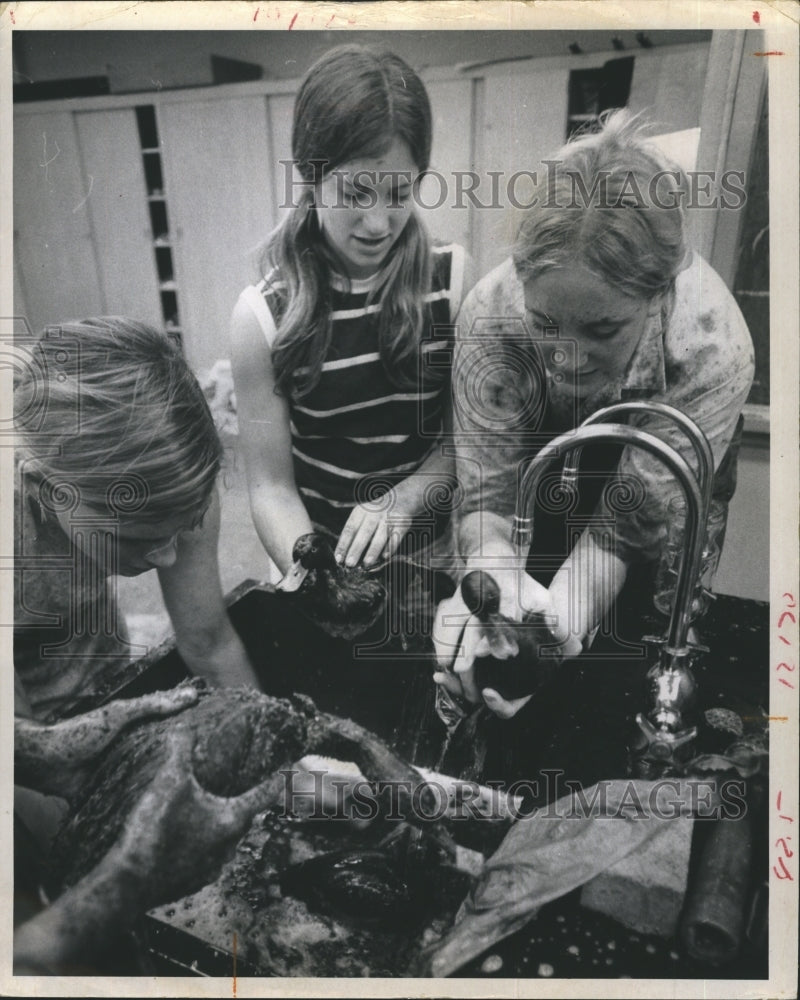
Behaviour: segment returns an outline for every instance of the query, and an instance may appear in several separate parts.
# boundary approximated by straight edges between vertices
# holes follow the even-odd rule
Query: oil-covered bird
[[[329,634],[346,639],[352,639],[363,633],[377,620],[385,605],[387,593],[380,580],[360,566],[349,568],[338,564],[331,546],[322,534],[315,533],[301,535],[295,542],[292,553],[293,564],[276,587],[279,592],[294,595],[299,608]]]
[[[514,621],[500,613],[500,590],[493,576],[481,569],[467,574],[461,582],[461,595],[469,611],[479,619],[482,637],[486,638],[490,650],[489,655],[474,658],[475,681],[479,690],[491,688],[508,700],[532,694],[551,677],[562,660],[556,650],[556,641],[542,614],[534,613],[527,616],[523,622]]]

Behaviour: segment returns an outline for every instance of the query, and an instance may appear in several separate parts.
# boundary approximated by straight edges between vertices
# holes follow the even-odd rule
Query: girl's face
[[[122,576],[136,576],[155,568],[167,568],[176,562],[180,537],[196,528],[197,519],[180,515],[165,520],[156,525],[132,520],[122,520],[117,524],[116,573]],[[102,522],[97,513],[84,505],[79,505],[76,512],[56,515],[65,534],[98,565],[102,571],[107,572],[109,567],[105,563],[105,553],[95,550],[91,529],[93,520],[100,526]],[[88,530],[71,534],[76,515],[85,522]]]
[[[376,272],[386,259],[408,222],[413,208],[412,194],[419,172],[408,146],[403,140],[397,138],[382,156],[358,158],[340,165],[326,176],[317,189],[317,217],[322,231],[331,249],[343,264],[350,279],[367,278]]]
[[[648,299],[632,297],[621,292],[580,265],[573,268],[554,268],[526,281],[524,286],[526,315],[536,337],[546,345],[543,354],[546,370],[556,385],[580,398],[592,395],[612,381],[620,381],[643,335],[649,317],[661,309],[661,295]]]

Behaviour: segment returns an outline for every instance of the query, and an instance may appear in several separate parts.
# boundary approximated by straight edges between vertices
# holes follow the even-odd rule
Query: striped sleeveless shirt
[[[374,499],[419,468],[439,441],[445,402],[449,393],[454,319],[460,304],[464,270],[464,250],[456,244],[433,247],[433,290],[425,296],[430,316],[421,338],[421,376],[416,387],[401,390],[389,380],[379,356],[378,331],[379,302],[366,305],[369,293],[381,276],[347,283],[332,275],[332,338],[317,385],[299,400],[289,402],[295,482],[314,526],[337,537],[356,503]],[[274,270],[258,284],[247,288],[243,296],[258,319],[268,343],[272,347],[283,310],[285,285]]]

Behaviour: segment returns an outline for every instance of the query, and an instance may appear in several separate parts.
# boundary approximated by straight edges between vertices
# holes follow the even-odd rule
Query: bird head
[[[480,569],[469,573],[464,577],[461,583],[461,595],[470,613],[478,617],[481,621],[485,621],[489,616],[499,614],[500,604],[500,591],[496,581],[492,575]]]
[[[336,568],[336,562],[331,546],[321,534],[312,532],[299,536],[294,544],[292,552],[293,563],[280,582],[276,585],[276,589],[286,592],[295,592],[301,587],[310,571],[326,568]]]

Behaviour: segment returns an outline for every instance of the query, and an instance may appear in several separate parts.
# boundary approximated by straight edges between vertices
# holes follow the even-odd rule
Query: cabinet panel
[[[466,196],[459,198],[463,208],[456,207],[458,195],[454,171],[468,171],[470,166],[472,143],[472,94],[473,84],[471,80],[455,81],[431,81],[426,84],[432,106],[433,124],[433,144],[431,156],[431,171],[441,175],[441,181],[433,176],[422,181],[419,200],[426,205],[436,205],[446,194],[446,199],[440,207],[420,210],[420,214],[434,238],[445,242],[454,241],[463,245],[470,253],[471,217],[475,210]]]
[[[686,46],[674,51],[664,49],[636,56],[628,108],[634,113],[643,112],[659,132],[667,133],[696,127],[700,125],[701,106],[708,63],[709,45],[704,44],[695,46]]]
[[[187,358],[198,373],[206,372],[218,358],[229,357],[228,334],[231,312],[240,291],[253,279],[252,253],[274,224],[274,163],[269,141],[265,98],[259,97],[183,102],[159,106],[158,117],[170,233],[173,244],[181,323]]]
[[[280,160],[289,161],[292,157],[291,140],[294,102],[295,98],[293,94],[270,96],[268,110],[273,160],[275,165],[274,185],[276,213],[276,224],[287,213],[288,209],[278,207],[296,201],[300,193],[299,188],[289,190],[289,198],[287,201],[287,191],[289,187],[289,180],[293,175],[296,181],[300,179],[292,173],[291,164],[281,164]]]
[[[24,290],[29,323],[36,332],[49,323],[95,315],[104,310],[97,270],[90,216],[85,206],[88,189],[83,175],[72,112],[17,114],[14,135],[14,225],[18,263],[22,273],[19,283]]]
[[[82,210],[89,213],[97,248],[97,264],[104,300],[104,312],[129,316],[159,327],[163,326],[143,170],[134,109],[121,109],[80,113],[76,115],[76,124],[86,178],[90,193]]]
[[[475,211],[474,249],[478,275],[482,276],[509,256],[519,216],[508,196],[524,206],[530,199],[530,181],[523,177],[513,180],[516,172],[544,170],[540,163],[563,145],[566,132],[569,68],[487,76],[484,83],[482,107],[478,114],[479,134],[476,138],[476,161],[481,171],[502,171],[499,197],[505,209],[493,208]]]

